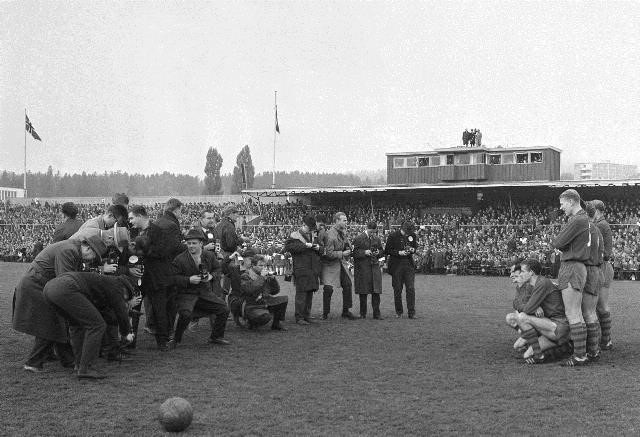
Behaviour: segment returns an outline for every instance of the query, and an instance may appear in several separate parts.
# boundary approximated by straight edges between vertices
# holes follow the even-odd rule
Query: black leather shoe
[[[415,319],[418,317],[414,314],[409,314],[408,317],[410,319]]]
[[[284,327],[280,325],[275,325],[277,326],[272,326],[271,329],[273,330],[282,331],[286,331],[288,330]]]
[[[231,342],[223,338],[210,338],[208,341],[209,344],[228,345],[232,344],[231,343]]]
[[[373,319],[378,320],[384,320],[384,318],[380,315],[375,315],[374,314]]]
[[[351,320],[355,320],[357,319],[353,314],[348,311],[344,312],[343,312],[341,317],[344,318]]]
[[[327,320],[328,318],[328,314],[323,314],[322,317],[323,320]]]

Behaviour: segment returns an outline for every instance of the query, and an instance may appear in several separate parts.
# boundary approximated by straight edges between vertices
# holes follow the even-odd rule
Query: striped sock
[[[574,356],[581,358],[586,355],[586,349],[587,331],[585,323],[577,323],[573,324],[570,324],[570,336],[574,346]]]
[[[534,354],[534,356],[538,357],[542,353],[540,345],[538,339],[538,334],[535,329],[531,328],[531,329],[526,330],[522,333],[522,337],[526,340],[528,345],[532,347]]]
[[[600,348],[600,335],[601,337],[600,329],[600,325],[598,321],[594,323],[586,323],[587,335],[587,350],[590,355],[598,355]]]
[[[611,338],[610,334],[611,328],[611,317],[610,312],[603,312],[598,314],[600,322],[601,334],[601,344],[607,344]]]

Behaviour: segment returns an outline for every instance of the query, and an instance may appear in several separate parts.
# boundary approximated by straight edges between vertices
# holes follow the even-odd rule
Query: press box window
[[[417,157],[413,156],[415,157],[407,157],[406,160],[406,167],[410,168],[414,168],[417,167]]]
[[[497,154],[493,155],[489,155],[489,164],[492,165],[500,165],[501,163],[501,155]]]
[[[425,167],[429,166],[429,157],[419,157],[418,160],[418,167]]]
[[[440,164],[440,156],[434,156],[430,157],[430,166],[439,166]]]
[[[542,152],[532,152],[530,162],[533,163],[542,163],[543,159],[543,157]]]
[[[446,165],[453,165],[454,163],[454,155],[446,155]]]
[[[404,168],[406,167],[406,163],[405,158],[394,158],[393,163],[394,168]]]
[[[455,164],[458,165],[469,165],[470,163],[470,158],[469,154],[460,154],[455,156]]]
[[[527,153],[516,153],[516,163],[519,164],[525,164],[529,162],[529,154]]]
[[[502,155],[502,164],[513,164],[514,162],[514,154],[512,153],[507,153]]]

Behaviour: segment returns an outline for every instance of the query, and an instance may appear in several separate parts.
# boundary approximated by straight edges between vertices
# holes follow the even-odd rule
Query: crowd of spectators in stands
[[[302,216],[309,214],[324,216],[329,225],[334,212],[343,211],[348,215],[350,239],[361,232],[367,222],[375,220],[382,233],[386,234],[406,220],[413,220],[418,229],[419,249],[415,256],[419,269],[426,273],[485,274],[506,274],[509,265],[517,259],[532,258],[539,259],[549,273],[559,261],[550,244],[564,218],[554,205],[534,201],[526,204],[488,204],[473,212],[453,209],[448,212],[433,212],[432,206],[421,203],[398,203],[376,204],[347,202],[321,206],[310,206],[299,203],[271,204],[246,203],[238,205],[243,215],[242,233],[251,238],[251,244],[262,253],[270,254],[282,252],[284,239],[300,225]],[[29,206],[11,205],[0,208],[0,259],[26,262],[32,259],[35,253],[50,242],[56,224],[63,221],[59,204],[33,203]],[[640,249],[638,245],[640,201],[617,201],[609,204],[606,217],[612,225],[614,245],[614,267],[619,277],[627,279],[640,279]],[[218,217],[226,204],[188,203],[183,209],[182,225],[186,229],[197,221],[203,211],[213,211]],[[98,215],[106,208],[105,204],[79,204],[78,218],[85,220]],[[161,211],[163,204],[146,205],[150,217],[155,218]]]

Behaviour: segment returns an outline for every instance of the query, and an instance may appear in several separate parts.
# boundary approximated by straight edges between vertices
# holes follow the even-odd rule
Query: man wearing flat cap
[[[381,319],[380,306],[380,295],[382,291],[382,278],[381,267],[379,263],[379,258],[384,256],[383,246],[381,241],[377,234],[377,223],[374,221],[367,223],[367,228],[365,232],[358,235],[353,241],[354,273],[354,277],[355,293],[359,295],[360,303],[360,317],[364,319],[367,313],[367,296],[371,293],[371,301],[374,319]]]
[[[43,291],[44,287],[48,281],[66,272],[75,272],[83,270],[83,263],[90,263],[100,259],[106,252],[107,247],[98,236],[93,236],[84,241],[66,240],[49,245],[35,258],[17,285],[14,296],[13,317],[13,329],[36,337],[34,346],[24,367],[26,371],[41,372],[52,345],[56,351],[64,367],[73,367],[73,356],[68,341],[66,324],[44,298]]]
[[[385,251],[389,258],[388,271],[392,276],[392,285],[394,292],[394,300],[396,317],[400,318],[403,314],[402,293],[403,287],[405,288],[407,309],[408,317],[411,319],[415,318],[415,263],[413,256],[417,248],[417,238],[414,225],[411,221],[404,221],[401,226],[400,229],[391,233],[388,238],[385,247]]]
[[[173,261],[173,283],[177,288],[177,294],[175,300],[177,315],[175,322],[175,333],[168,346],[173,348],[182,341],[183,334],[193,317],[200,317],[209,316],[211,324],[211,335],[208,343],[226,345],[231,344],[224,337],[229,310],[225,301],[214,291],[214,287],[220,287],[219,277],[220,273],[220,265],[214,253],[202,249],[206,238],[200,229],[190,229],[185,237],[187,249],[176,257]]]

